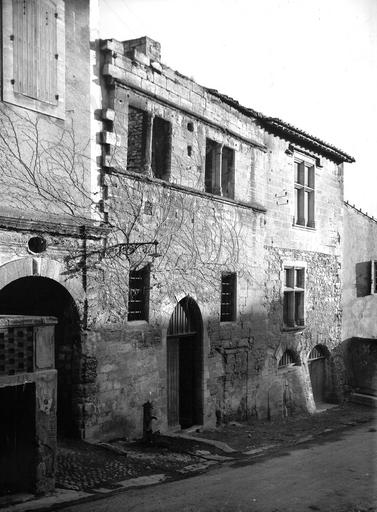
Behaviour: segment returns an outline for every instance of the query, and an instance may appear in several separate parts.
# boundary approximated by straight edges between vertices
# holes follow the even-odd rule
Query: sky
[[[192,78],[201,85],[215,89],[236,99],[243,105],[281,119],[296,126],[352,155],[357,161],[353,164],[345,164],[345,199],[370,215],[377,216],[377,0],[124,0],[100,0],[100,37],[123,40],[146,36],[161,42],[162,63]]]

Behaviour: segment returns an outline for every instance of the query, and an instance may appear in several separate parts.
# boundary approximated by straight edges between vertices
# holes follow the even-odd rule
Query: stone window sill
[[[307,325],[302,325],[304,326],[293,326],[291,327],[287,326],[283,326],[281,330],[283,331],[281,332],[299,332],[305,330],[306,326]]]

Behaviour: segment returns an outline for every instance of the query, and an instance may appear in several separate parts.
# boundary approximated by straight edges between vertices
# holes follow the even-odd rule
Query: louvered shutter
[[[56,5],[50,0],[13,0],[14,57],[14,91],[46,103],[57,104],[57,61],[56,57],[57,49]]]

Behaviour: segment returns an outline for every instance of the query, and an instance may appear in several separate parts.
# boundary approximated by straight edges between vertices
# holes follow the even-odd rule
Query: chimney
[[[122,42],[124,49],[125,54],[132,54],[134,50],[142,53],[147,56],[151,60],[160,62],[161,58],[161,47],[160,43],[146,36],[140,38],[131,40],[124,41]]]

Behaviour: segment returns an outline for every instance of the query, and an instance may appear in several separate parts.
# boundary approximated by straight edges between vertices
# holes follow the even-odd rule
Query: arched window
[[[308,357],[308,360],[309,362],[314,360],[327,358],[326,357],[327,355],[326,350],[325,348],[319,345],[316,345],[311,351]]]
[[[298,358],[296,354],[291,350],[286,350],[283,354],[279,362],[278,367],[278,368],[282,368],[298,364]]]

